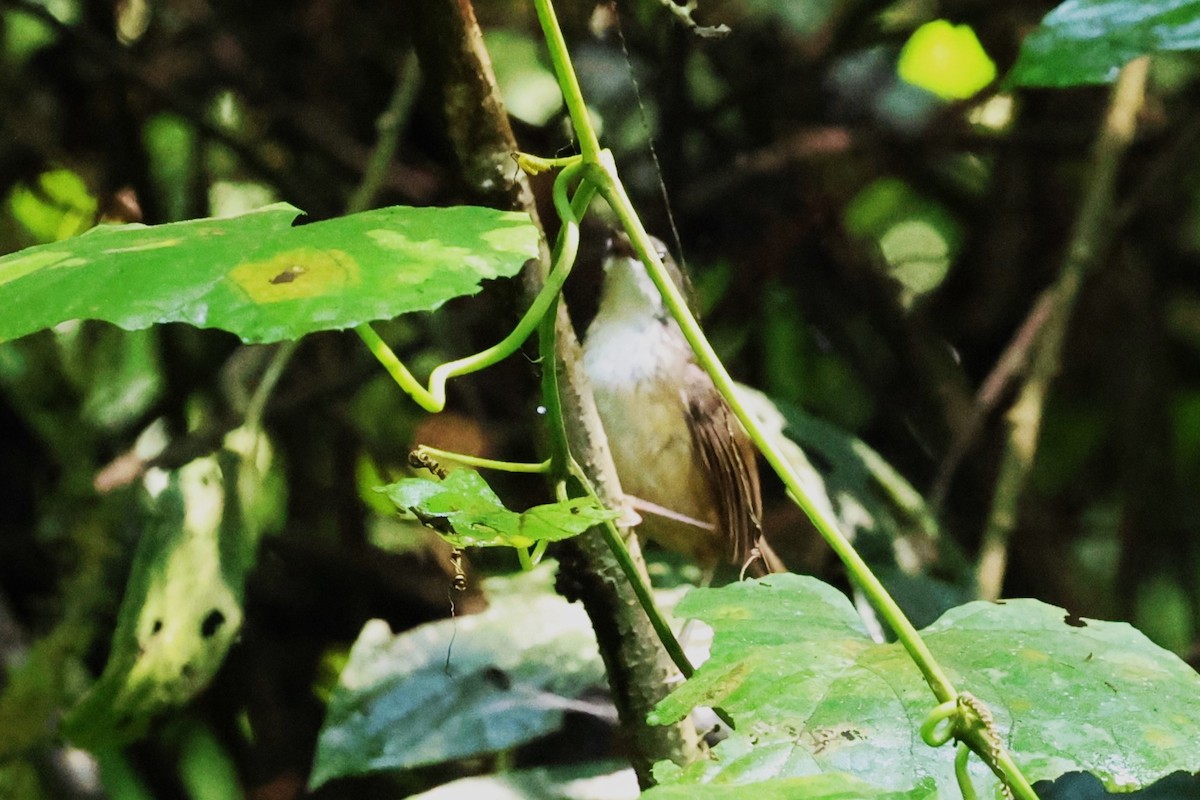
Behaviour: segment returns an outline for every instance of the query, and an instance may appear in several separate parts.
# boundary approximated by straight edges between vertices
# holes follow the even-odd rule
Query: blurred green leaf
[[[121,748],[111,746],[95,748],[94,752],[99,766],[104,789],[111,800],[155,800],[154,796],[145,785],[142,778],[131,763],[129,758]]]
[[[873,399],[854,371],[840,355],[822,346],[796,307],[800,301],[795,289],[772,281],[763,287],[761,323],[756,329],[741,325],[735,330],[743,336],[756,334],[760,338],[763,363],[762,387],[773,398],[807,408],[853,431],[871,420],[874,408]]]
[[[1052,394],[1046,403],[1038,443],[1038,456],[1033,467],[1031,477],[1033,486],[1044,495],[1049,497],[1077,483],[1083,469],[1098,457],[1098,452],[1112,435],[1114,428],[1109,409],[1094,399],[1082,398],[1068,398]]]
[[[125,45],[131,45],[141,38],[146,32],[149,27],[152,16],[152,5],[150,0],[127,0],[116,9],[116,29],[118,40]]]
[[[263,183],[247,181],[232,181],[222,180],[213,182],[209,188],[208,197],[208,213],[215,218],[235,217],[251,213],[258,209],[269,206],[278,199],[276,191],[270,186]]]
[[[848,232],[860,238],[874,240],[889,268],[889,274],[904,287],[906,296],[911,300],[937,288],[946,276],[962,241],[961,225],[943,207],[922,196],[903,181],[895,178],[882,178],[874,181],[856,195],[844,210],[844,221]]]
[[[428,624],[394,636],[383,620],[373,620],[363,628],[335,690],[319,740],[310,785],[315,788],[334,778],[386,770],[404,769],[506,750],[557,730],[566,710],[610,716],[611,706],[577,700],[585,691],[603,685],[603,671],[589,620],[582,607],[552,593],[553,568],[544,565],[530,572],[484,582],[490,608],[482,614]]]
[[[635,773],[625,762],[606,761],[512,770],[492,775],[470,777],[452,781],[429,791],[413,796],[409,800],[462,800],[467,797],[491,800],[516,800],[540,798],[559,800],[635,800],[640,794]]]
[[[21,66],[35,53],[55,40],[55,32],[45,21],[17,9],[7,8],[0,15],[0,29],[3,33],[3,53],[5,61],[15,66]]]
[[[558,541],[578,534],[608,519],[615,519],[620,515],[591,500],[579,499],[537,506],[520,513],[508,510],[478,473],[467,469],[457,469],[443,481],[418,478],[405,479],[381,488],[399,509],[410,512],[456,547],[488,547],[499,546],[527,548],[539,541]]]
[[[506,110],[518,120],[534,126],[545,126],[563,107],[562,95],[552,71],[541,62],[542,42],[514,31],[500,29],[486,32],[485,41]]]
[[[903,80],[927,90],[946,100],[957,100],[970,98],[996,78],[996,67],[981,45],[972,28],[967,25],[955,25],[946,20],[935,20],[925,24],[916,30],[902,48],[897,65],[898,74]]]
[[[744,6],[754,15],[784,25],[802,36],[814,35],[829,22],[838,6],[837,0],[805,0],[805,2],[779,2],[775,0],[744,0]]]
[[[764,287],[762,295],[763,314],[761,318],[763,343],[763,387],[771,396],[800,404],[808,395],[812,382],[812,366],[817,357],[809,340],[809,333],[804,319],[796,310],[797,298],[792,290],[773,281]]]
[[[96,325],[94,330],[88,332],[91,339],[87,361],[87,382],[84,386],[84,401],[79,415],[95,427],[118,430],[137,421],[161,395],[165,382],[156,336],[154,331],[123,331],[110,327]]]
[[[158,520],[141,535],[113,635],[110,655],[102,676],[69,715],[64,726],[69,737],[80,746],[107,746],[139,740],[157,714],[181,707],[209,684],[240,631],[243,619],[242,605],[245,579],[255,560],[262,527],[275,505],[260,494],[269,459],[263,434],[239,428],[226,438],[228,450],[193,461],[178,471],[156,500]]]
[[[160,113],[151,118],[144,124],[142,134],[150,173],[165,219],[172,221],[182,220],[188,216],[189,194],[193,189],[191,175],[196,157],[197,138],[194,126],[183,118],[169,113]]]
[[[29,759],[11,759],[0,763],[0,797],[11,798],[20,798],[24,800],[52,800],[43,789],[37,766]]]
[[[715,68],[707,53],[703,49],[695,48],[688,53],[687,65],[684,77],[687,81],[690,99],[699,109],[720,109],[727,101],[729,90],[728,82]]]
[[[105,319],[129,330],[172,321],[229,330],[251,343],[293,339],[316,330],[339,329],[416,310],[433,310],[451,298],[477,292],[481,280],[514,275],[537,252],[537,234],[527,215],[474,207],[428,208],[392,207],[294,227],[300,212],[287,204],[277,204],[237,218],[200,220],[156,226],[102,226],[70,241],[34,247],[0,258],[0,292],[6,311],[0,318],[0,342],[72,319]]]
[[[874,644],[847,599],[835,589],[812,578],[784,574],[688,594],[676,613],[701,619],[714,628],[712,656],[692,678],[659,705],[652,717],[663,724],[680,718],[696,705],[719,705],[734,717],[739,731],[713,751],[713,758],[688,765],[672,781],[680,784],[747,783],[777,777],[844,772],[891,790],[910,791],[932,776],[945,796],[955,796],[952,747],[932,749],[921,742],[917,729],[935,702],[916,667],[899,644]],[[961,690],[973,692],[992,709],[999,736],[1031,781],[1051,779],[1075,769],[1094,773],[1110,791],[1132,791],[1177,770],[1200,770],[1200,675],[1127,624],[1078,619],[1061,609],[1030,599],[996,603],[974,602],[955,608],[922,632],[927,644]],[[989,769],[974,758],[970,769],[977,786],[996,787]]]
[[[180,752],[179,765],[180,778],[186,789],[190,800],[244,800],[245,794],[242,790],[236,767],[230,755],[207,726],[195,720],[189,719],[183,721],[179,745]]]
[[[1171,411],[1172,434],[1175,469],[1185,483],[1200,479],[1200,390],[1178,390],[1174,393]]]
[[[947,274],[950,263],[950,247],[942,232],[927,220],[904,220],[891,226],[879,239],[880,251],[891,266],[891,275],[913,295],[924,294],[938,287]]]
[[[68,169],[57,169],[40,174],[34,185],[16,184],[9,193],[8,204],[13,217],[37,242],[54,242],[75,236],[94,226],[97,207],[97,202],[80,176]],[[0,266],[0,283],[3,283],[3,270]]]
[[[1177,581],[1169,575],[1159,574],[1150,576],[1139,585],[1136,595],[1134,622],[1154,642],[1177,653],[1188,653],[1194,640],[1193,605],[1192,600]]]
[[[1068,0],[1049,12],[1038,27],[1026,37],[1008,82],[1015,85],[1056,87],[1113,82],[1122,66],[1140,55],[1161,51],[1187,51],[1200,49],[1200,0]]]
[[[953,541],[941,536],[939,525],[922,496],[895,468],[865,442],[835,425],[749,388],[739,386],[739,394],[816,500],[838,524],[915,624],[929,624],[950,608],[974,597],[974,570]]]

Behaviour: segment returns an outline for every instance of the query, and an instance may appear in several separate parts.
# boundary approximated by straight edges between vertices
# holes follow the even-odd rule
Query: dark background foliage
[[[995,84],[970,101],[946,102],[900,82],[894,66],[902,43],[935,13],[926,3],[841,0],[798,4],[729,0],[706,3],[697,16],[733,27],[725,39],[698,39],[653,2],[621,2],[619,23],[582,2],[559,8],[585,88],[649,228],[683,252],[696,281],[709,333],[736,377],[866,440],[935,503],[944,535],[968,556],[976,552],[992,502],[1012,385],[999,392],[972,435],[976,396],[1062,264],[1108,90],[1104,87],[1004,92]],[[321,218],[344,212],[377,141],[379,116],[397,92],[406,93],[400,142],[374,204],[444,205],[479,201],[453,165],[432,88],[411,53],[408,4],[320,0],[280,3],[3,0],[0,123],[0,249],[7,252],[101,220],[160,223],[286,200]],[[1195,655],[1199,556],[1194,529],[1200,518],[1200,289],[1196,203],[1198,69],[1191,55],[1156,59],[1136,141],[1119,175],[1113,236],[1084,287],[1046,413],[1039,453],[1020,503],[1003,594],[1038,597],[1086,616],[1132,620],[1167,648]],[[398,475],[414,441],[498,457],[534,459],[538,437],[534,370],[521,358],[452,385],[449,413],[429,419],[398,393],[352,336],[322,333],[303,340],[266,412],[266,424],[285,470],[289,497],[279,534],[267,540],[248,588],[247,627],[218,678],[191,711],[217,734],[248,793],[260,798],[298,797],[309,771],[333,661],[372,616],[399,630],[448,615],[446,552],[421,539],[402,553],[380,546],[378,513],[362,502],[373,475]],[[0,345],[0,664],[12,670],[35,656],[51,666],[29,702],[0,705],[0,770],[32,765],[28,797],[67,797],[73,789],[53,733],[56,718],[102,665],[140,520],[136,494],[113,471],[152,423],[170,444],[156,462],[170,468],[212,449],[236,424],[270,354],[220,333],[169,326],[128,334],[95,323]],[[385,326],[399,353],[421,368],[490,343],[507,331],[522,301],[513,287],[493,286],[482,297]],[[962,2],[937,3],[936,15],[972,26],[1003,76],[1051,2]],[[476,6],[500,73],[544,74],[533,13],[526,3],[485,0]],[[768,486],[768,532],[793,567],[839,583],[840,571],[774,486]],[[182,745],[168,732],[134,748],[131,762],[160,798],[181,793],[175,762]],[[561,113],[534,113],[514,121],[524,150],[547,155],[571,150]],[[902,222],[932,231],[931,277],[888,255],[886,235]],[[569,295],[579,320],[587,319],[603,229],[588,229],[590,255]],[[386,796],[397,787],[384,780],[335,785],[320,796]],[[524,764],[581,758],[549,741],[518,755]],[[543,498],[536,479],[508,479],[500,488],[518,504]],[[979,108],[1012,100],[1011,124],[980,125]],[[546,91],[512,80],[505,90],[537,101]],[[445,780],[441,772],[406,777],[409,790]],[[658,183],[661,174],[679,234],[676,241]],[[478,566],[499,571],[513,566],[495,557]],[[483,605],[473,594],[458,612]],[[29,220],[50,218],[50,234]]]

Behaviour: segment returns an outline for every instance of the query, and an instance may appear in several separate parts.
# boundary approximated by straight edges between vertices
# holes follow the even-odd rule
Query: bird
[[[720,563],[731,563],[756,578],[784,568],[762,537],[762,499],[754,448],[734,413],[701,366],[627,237],[616,233],[609,239],[598,311],[585,332],[582,360],[627,505],[639,516],[638,534],[691,558],[710,574]],[[661,240],[651,240],[677,286],[686,292],[686,280]]]

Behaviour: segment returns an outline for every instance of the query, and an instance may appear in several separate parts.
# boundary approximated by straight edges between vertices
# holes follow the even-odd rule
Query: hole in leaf
[[[222,612],[216,609],[212,609],[202,622],[201,629],[201,634],[203,638],[211,638],[225,622],[225,618]]]
[[[163,621],[160,619],[155,619],[152,625],[151,635],[155,635],[161,631],[163,627]]]
[[[289,283],[294,281],[306,271],[304,267],[299,265],[292,265],[275,276],[268,281],[274,285]]]
[[[1069,626],[1078,628],[1087,627],[1086,621],[1072,613],[1068,613],[1064,618],[1064,622]]]
[[[483,673],[485,680],[501,690],[509,690],[512,684],[511,680],[507,674],[501,669],[494,667],[488,667]]]

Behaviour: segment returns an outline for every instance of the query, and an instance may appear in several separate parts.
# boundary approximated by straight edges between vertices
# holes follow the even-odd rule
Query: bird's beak
[[[607,247],[609,257],[617,257],[638,258],[630,240],[624,232],[616,231],[609,236]]]

